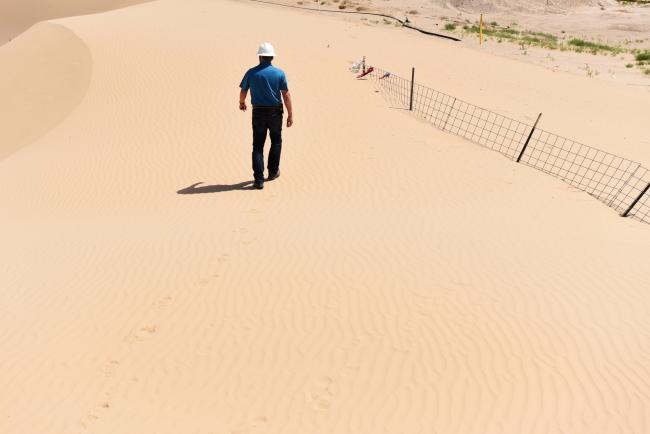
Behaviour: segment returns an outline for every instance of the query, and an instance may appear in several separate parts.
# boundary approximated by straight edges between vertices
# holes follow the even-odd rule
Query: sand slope
[[[643,95],[528,66],[464,54],[448,44],[389,29],[368,28],[329,18],[234,2],[168,0],[97,15],[56,21],[79,37],[92,55],[92,77],[82,99],[55,128],[0,161],[0,265],[0,433],[564,433],[646,433],[650,417],[649,276],[645,269],[650,233],[646,225],[620,218],[592,198],[542,174],[439,131],[388,105],[368,82],[355,81],[346,70],[347,62],[365,53],[390,68],[402,67],[413,53],[431,52],[420,60],[421,80],[464,96],[479,93],[486,104],[521,118],[536,110],[525,99],[535,95],[555,109],[547,128],[571,135],[591,136],[614,152],[647,152],[637,139],[645,135],[632,110],[614,119],[627,138],[610,142],[603,120],[631,104],[643,110]],[[296,126],[286,131],[282,177],[260,192],[243,189],[250,180],[250,115],[236,111],[237,86],[261,39],[274,42],[295,99]],[[607,104],[595,108],[589,99],[595,89]],[[482,64],[486,75],[467,79],[475,64]],[[593,120],[592,131],[585,133],[581,116]]]
[[[36,26],[29,32],[10,43],[0,47],[0,93],[3,97],[0,101],[0,130],[2,134],[0,145],[0,159],[23,146],[30,143],[50,130],[66,117],[81,101],[90,82],[92,67],[92,55],[85,45],[73,32],[62,26],[51,23],[43,23]]]
[[[36,23],[45,20],[56,18],[94,13],[123,7],[147,1],[148,0],[58,0],[54,1],[44,0],[23,0],[19,1],[3,0],[0,4],[0,46],[12,39]]]

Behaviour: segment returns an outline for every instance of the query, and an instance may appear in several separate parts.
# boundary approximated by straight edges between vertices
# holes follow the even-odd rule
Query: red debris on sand
[[[357,78],[361,78],[365,76],[374,71],[374,69],[373,67],[369,67],[366,71],[358,75]]]

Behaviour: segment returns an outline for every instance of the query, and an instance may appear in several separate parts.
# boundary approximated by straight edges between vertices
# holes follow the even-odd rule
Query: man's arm
[[[247,109],[246,103],[246,99],[248,91],[243,89],[240,90],[239,101],[239,109],[243,111],[246,111]]]
[[[284,91],[282,91],[283,100],[288,112],[287,119],[287,127],[291,127],[293,123],[293,119],[292,106],[291,96],[288,90]]]

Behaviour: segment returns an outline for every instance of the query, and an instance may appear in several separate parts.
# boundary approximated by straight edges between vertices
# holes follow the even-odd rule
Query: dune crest
[[[37,25],[10,43],[0,47],[0,95],[0,130],[2,134],[0,145],[0,159],[31,143],[48,132],[63,120],[81,101],[89,86],[92,73],[92,56],[90,50],[76,34],[60,24],[45,22]]]
[[[34,23],[58,18],[95,13],[125,7],[151,0],[59,0],[55,1],[41,0],[23,0],[19,1],[0,1],[0,46],[30,28]]]

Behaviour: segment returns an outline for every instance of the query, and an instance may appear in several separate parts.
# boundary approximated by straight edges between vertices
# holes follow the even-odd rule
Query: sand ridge
[[[0,128],[3,132],[0,147],[0,158],[4,157],[39,138],[57,125],[80,103],[89,85],[92,72],[92,55],[83,42],[70,30],[60,25],[52,23],[40,23],[24,36],[0,48],[0,92],[4,96],[0,102]]]
[[[35,24],[46,20],[77,15],[82,15],[120,8],[143,2],[148,0],[59,0],[55,2],[44,0],[24,0],[20,1],[0,1],[0,45],[5,44]]]
[[[0,272],[0,429],[3,433],[138,432],[175,433],[405,433],[646,433],[650,408],[646,253],[650,240],[646,225],[616,217],[609,209],[558,181],[442,132],[390,106],[365,81],[354,81],[346,66],[363,53],[397,70],[412,57],[398,46],[429,53],[416,64],[423,80],[457,93],[480,94],[489,104],[521,116],[533,110],[525,98],[547,88],[547,104],[564,100],[548,123],[573,135],[583,131],[580,122],[561,121],[579,112],[594,119],[594,135],[607,133],[603,119],[628,101],[646,104],[623,87],[598,85],[533,67],[465,55],[447,45],[395,30],[372,28],[328,18],[238,2],[164,0],[98,15],[56,20],[80,38],[93,56],[92,77],[81,101],[55,128],[1,160]],[[286,130],[282,176],[260,192],[241,189],[250,178],[250,114],[236,111],[237,86],[261,39],[274,42],[295,100],[295,126]],[[617,152],[636,149],[643,132],[633,117],[616,118],[629,140],[605,142]],[[609,106],[595,107],[583,102],[597,88]],[[178,194],[199,181],[214,193]],[[483,64],[487,76],[468,81],[474,62]],[[225,16],[246,17],[245,32],[237,21]],[[435,68],[440,58],[447,59],[447,68]]]

